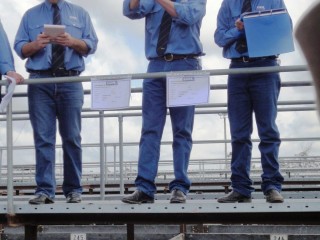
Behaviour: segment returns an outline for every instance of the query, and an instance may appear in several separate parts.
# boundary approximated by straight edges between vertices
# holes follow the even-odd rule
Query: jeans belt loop
[[[168,54],[167,53],[164,57],[164,60],[168,62],[172,62],[174,59],[174,57],[172,53]]]

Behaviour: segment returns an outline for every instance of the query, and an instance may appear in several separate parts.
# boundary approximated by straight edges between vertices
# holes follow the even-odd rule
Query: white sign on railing
[[[123,109],[128,108],[130,104],[131,88],[131,78],[127,77],[129,78],[109,80],[101,79],[97,79],[95,78],[91,79],[91,108],[94,110],[110,110]]]
[[[167,107],[193,106],[196,105],[208,104],[210,96],[210,75],[206,73],[202,74],[203,73],[198,73],[194,75],[172,74],[167,74]]]

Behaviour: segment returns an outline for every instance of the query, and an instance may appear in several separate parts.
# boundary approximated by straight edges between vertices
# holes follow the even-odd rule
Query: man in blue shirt
[[[43,84],[29,85],[28,91],[30,119],[33,127],[36,152],[36,179],[37,187],[34,198],[29,201],[30,204],[45,204],[54,202],[56,186],[55,177],[55,153],[56,131],[56,117],[59,122],[59,130],[62,140],[64,155],[64,174],[63,191],[69,203],[77,203],[81,201],[82,185],[81,187],[82,164],[81,133],[81,113],[84,95],[82,83],[69,83],[53,84]],[[28,10],[24,15],[15,40],[15,49],[18,55],[23,59],[27,58],[26,67],[31,79],[42,78],[77,76],[85,69],[84,58],[96,51],[98,40],[88,13],[82,8],[63,0],[45,0],[44,2]],[[66,32],[56,37],[45,35],[44,30],[44,24],[66,25]]]
[[[195,70],[200,70],[201,66],[198,58],[203,55],[202,45],[200,41],[200,31],[202,20],[205,15],[206,9],[206,0],[179,0],[175,1],[165,0],[124,0],[123,10],[124,15],[132,19],[137,19],[146,18],[145,35],[146,33],[146,56],[149,61],[148,72],[161,72]],[[153,203],[156,190],[155,180],[157,173],[158,164],[160,152],[160,144],[167,113],[166,102],[166,79],[145,79],[143,85],[143,119],[142,134],[140,142],[140,148],[138,168],[138,175],[135,182],[138,189],[132,194],[123,198],[122,202],[135,204],[140,203]],[[184,203],[191,184],[187,174],[189,161],[192,145],[192,134],[194,118],[194,106],[169,108],[172,125],[173,137],[173,155],[175,179],[169,185],[170,191],[172,192],[171,203]]]
[[[21,75],[15,72],[14,61],[11,49],[6,32],[5,31],[1,22],[0,20],[0,74],[5,75],[6,75],[15,79],[17,83],[18,84],[22,83],[24,79]]]
[[[250,176],[251,154],[252,148],[251,136],[253,128],[253,112],[255,113],[259,136],[261,141],[259,146],[263,171],[262,178],[262,189],[266,197],[267,202],[276,203],[283,202],[283,198],[280,193],[283,178],[279,170],[279,164],[278,160],[279,148],[281,142],[279,132],[276,124],[277,110],[277,102],[280,91],[281,83],[279,73],[268,73],[266,74],[252,74],[230,75],[228,81],[228,110],[232,140],[232,159],[231,166],[232,174],[231,178],[233,191],[228,195],[217,200],[222,203],[239,202],[251,202],[251,193],[253,192],[252,183]],[[230,68],[241,68],[278,66],[277,56],[267,56],[256,58],[249,58],[245,34],[244,24],[240,19],[241,13],[256,11],[285,8],[284,0],[224,0],[218,15],[217,29],[214,37],[217,44],[223,48],[223,56],[231,61]]]

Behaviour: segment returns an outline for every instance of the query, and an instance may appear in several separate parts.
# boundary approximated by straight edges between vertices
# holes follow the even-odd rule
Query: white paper
[[[192,106],[197,105],[208,104],[210,97],[210,78],[209,74],[181,75],[183,74],[167,74],[167,107]]]
[[[107,80],[101,79],[91,79],[91,108],[94,110],[112,110],[128,108],[130,103],[131,89],[131,78],[130,77],[122,79]]]
[[[45,24],[44,27],[44,33],[49,36],[49,37],[54,38],[60,35],[65,33],[66,26],[64,25],[53,25]]]
[[[2,99],[0,106],[0,110],[1,112],[5,112],[6,109],[12,98],[16,85],[16,80],[13,78],[5,75],[4,77],[11,82],[8,88],[7,93]]]

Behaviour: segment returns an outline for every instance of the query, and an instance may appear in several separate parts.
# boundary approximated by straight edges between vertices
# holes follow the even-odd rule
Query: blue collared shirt
[[[200,39],[200,31],[202,20],[206,13],[206,4],[207,0],[177,0],[174,4],[178,17],[174,17],[166,53],[179,54],[185,55],[186,54],[194,54],[203,55],[203,48]],[[123,14],[131,19],[137,19],[146,18],[145,41],[145,45],[146,57],[149,59],[158,57],[156,50],[159,36],[159,32],[162,19],[164,12],[164,8],[154,0],[140,0],[140,4],[138,8],[131,10],[129,6],[131,0],[124,0],[123,10]]]
[[[1,22],[0,23],[0,73],[4,75],[9,71],[13,71],[15,70],[14,65],[14,61],[11,49],[6,32],[5,31]]]
[[[61,20],[63,25],[66,25],[66,31],[73,37],[84,41],[87,45],[89,50],[88,55],[93,53],[97,50],[98,39],[91,21],[89,14],[82,8],[63,0],[59,0],[58,6],[61,12]],[[16,36],[14,47],[18,55],[23,59],[25,58],[22,53],[22,47],[26,44],[36,40],[37,36],[44,31],[44,24],[53,24],[53,8],[51,3],[47,0],[46,1],[32,8],[25,13]],[[47,70],[51,68],[52,46],[50,43],[49,45],[32,56],[28,58],[26,65],[27,70]],[[66,47],[65,56],[65,66],[67,70],[76,70],[81,72],[84,71],[85,67],[83,56],[71,48]]]
[[[243,38],[245,33],[244,31],[239,31],[235,26],[236,20],[240,18],[241,12],[242,7],[244,0],[223,0],[220,10],[218,14],[217,23],[217,28],[215,32],[214,38],[217,45],[223,48],[223,56],[228,59],[234,58],[238,58],[244,56],[248,56],[248,53],[240,54],[235,48],[236,42],[239,38]],[[286,7],[283,0],[252,0],[252,11],[259,11],[275,9],[285,9]]]

